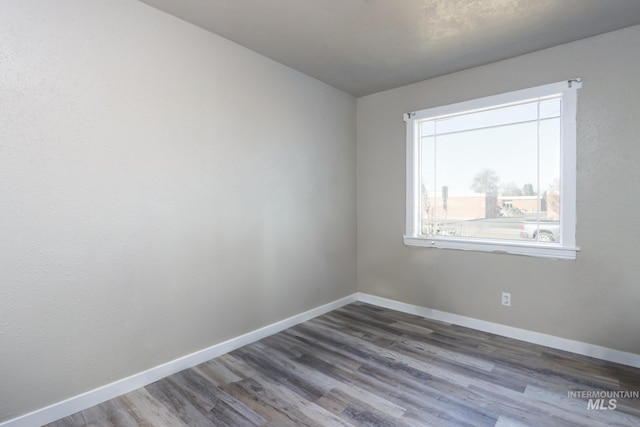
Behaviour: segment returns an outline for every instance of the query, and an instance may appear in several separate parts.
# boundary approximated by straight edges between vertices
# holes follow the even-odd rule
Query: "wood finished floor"
[[[351,426],[640,426],[640,400],[618,399],[615,411],[587,409],[587,399],[570,398],[567,392],[581,390],[640,391],[640,370],[431,320],[361,303],[354,303],[112,400],[52,423],[50,427],[91,426]]]

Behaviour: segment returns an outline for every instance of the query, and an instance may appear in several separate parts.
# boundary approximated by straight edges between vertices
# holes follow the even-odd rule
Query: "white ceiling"
[[[356,96],[365,95],[588,37],[640,23],[640,0],[178,0],[140,0],[150,5],[212,32]]]

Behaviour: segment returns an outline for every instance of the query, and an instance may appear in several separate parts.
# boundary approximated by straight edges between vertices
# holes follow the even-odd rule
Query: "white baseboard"
[[[348,296],[245,334],[139,373],[46,407],[0,423],[0,427],[27,427],[40,426],[57,420],[150,384],[163,378],[207,361],[246,345],[356,301],[356,293]]]
[[[356,301],[360,301],[374,305],[495,334],[528,342],[630,366],[640,368],[640,355],[508,326],[401,302],[364,293],[356,293],[324,305],[215,345],[93,390],[10,420],[0,423],[0,427],[26,427],[41,426],[142,387],[185,369],[189,368],[286,329]]]
[[[357,293],[357,300],[374,305],[444,322],[523,341],[596,358],[603,360],[640,368],[640,355],[573,340],[490,322],[410,304],[397,301],[364,293]]]

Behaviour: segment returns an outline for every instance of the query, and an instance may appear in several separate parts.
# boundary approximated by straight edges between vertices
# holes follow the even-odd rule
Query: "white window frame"
[[[582,86],[580,78],[564,81],[443,106],[403,114],[407,129],[406,188],[406,231],[404,237],[404,244],[411,246],[516,254],[555,259],[575,259],[579,249],[576,245],[575,235],[576,223],[576,118],[577,90]],[[420,178],[419,125],[422,120],[505,104],[554,95],[562,94],[562,104],[560,186],[561,202],[560,211],[560,242],[533,242],[513,240],[488,239],[451,236],[433,236],[425,237],[420,234]]]

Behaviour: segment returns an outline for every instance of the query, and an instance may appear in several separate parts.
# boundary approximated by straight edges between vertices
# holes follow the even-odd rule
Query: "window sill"
[[[490,240],[474,239],[459,239],[437,237],[433,238],[404,236],[404,244],[408,246],[415,246],[431,248],[465,250],[485,252],[513,254],[561,260],[575,260],[578,252],[580,249],[576,247],[563,247],[558,244],[550,244],[538,243],[532,244]]]

